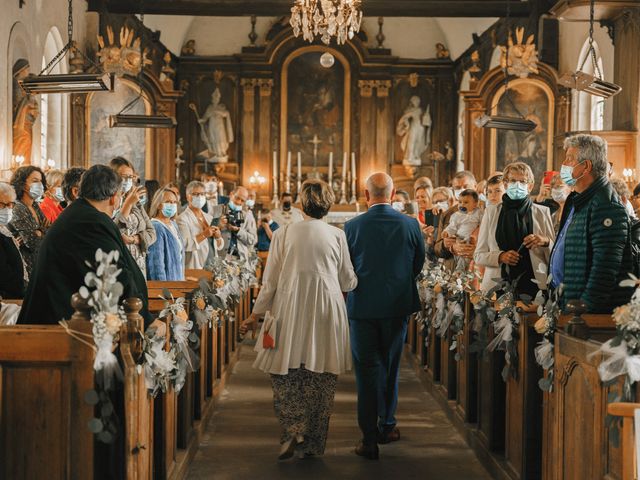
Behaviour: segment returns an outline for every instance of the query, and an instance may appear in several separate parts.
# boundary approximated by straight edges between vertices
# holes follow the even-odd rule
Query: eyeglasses
[[[130,180],[134,181],[137,177],[134,175],[130,175],[128,176],[121,176],[122,180]]]
[[[3,209],[8,208],[13,209],[15,205],[15,203],[14,202],[10,202],[6,203],[0,202],[0,209]]]

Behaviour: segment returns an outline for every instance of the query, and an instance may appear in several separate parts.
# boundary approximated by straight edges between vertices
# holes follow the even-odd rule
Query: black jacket
[[[21,255],[12,238],[0,234],[0,297],[7,299],[23,299],[25,286],[24,283],[24,267]]]
[[[149,323],[147,291],[145,278],[123,242],[118,228],[107,215],[97,210],[85,200],[78,199],[62,212],[43,239],[34,269],[31,276],[18,322],[22,324],[55,324],[64,319],[69,319],[73,312],[70,302],[72,296],[84,283],[84,278],[89,269],[85,262],[95,263],[95,252],[99,248],[108,253],[115,250],[120,252],[118,266],[122,271],[118,279],[125,289],[121,300],[131,297],[141,298],[143,305],[141,314],[145,319],[145,324]]]

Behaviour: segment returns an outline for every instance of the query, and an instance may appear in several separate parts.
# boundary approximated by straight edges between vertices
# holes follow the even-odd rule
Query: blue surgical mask
[[[36,199],[40,198],[44,193],[44,188],[42,182],[37,182],[39,183],[34,183],[30,186],[29,190],[29,194],[31,198],[35,200]]]
[[[522,182],[510,182],[507,187],[506,192],[510,199],[515,200],[522,200],[528,197],[529,193],[528,187],[526,183]]]
[[[162,206],[162,214],[167,218],[171,218],[175,216],[177,212],[177,204],[173,203],[163,203]]]
[[[206,203],[206,197],[203,195],[192,196],[191,205],[195,208],[199,209],[203,208]]]
[[[483,193],[480,193],[479,195],[479,199],[480,201],[485,203],[486,205],[488,202],[487,196]]]
[[[246,202],[246,206],[250,209],[252,209],[255,205],[255,200],[251,199],[248,199]]]
[[[562,165],[561,168],[560,175],[563,182],[567,185],[571,187],[575,186],[577,182],[582,176],[577,179],[573,177],[573,171],[575,167],[574,166]]]
[[[0,225],[6,225],[10,223],[13,217],[13,209],[11,208],[2,208],[4,209],[0,209]]]
[[[128,193],[131,189],[133,186],[133,179],[129,178],[126,178],[122,183],[122,189],[124,193]]]
[[[145,206],[147,202],[147,197],[146,195],[142,195],[139,199],[139,202],[141,206]]]
[[[238,206],[231,200],[229,200],[228,205],[231,210],[236,211],[240,211],[241,209],[242,208]]]
[[[56,187],[54,192],[54,196],[57,201],[61,202],[65,200],[61,187]]]

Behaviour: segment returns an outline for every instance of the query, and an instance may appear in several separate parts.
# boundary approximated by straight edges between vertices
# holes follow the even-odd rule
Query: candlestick
[[[224,196],[224,185],[222,181],[220,181],[218,185],[219,194],[220,196]]]
[[[277,153],[274,149],[273,156],[273,195],[272,202],[274,205],[274,207],[277,203],[278,197],[278,170]]]
[[[357,200],[356,195],[356,165],[355,154],[356,153],[352,152],[351,157],[351,198],[350,203],[352,204],[356,203]]]
[[[347,152],[344,152],[343,155],[342,177],[341,180],[341,197],[339,203],[342,204],[347,204],[346,195],[346,184],[347,164],[347,160],[348,156]]]
[[[301,152],[298,152],[297,157],[297,188],[295,204],[300,202],[300,195],[302,180],[302,175],[301,156]]]
[[[285,184],[283,193],[291,193],[291,152],[289,151],[287,155],[287,161],[286,180],[286,184]]]
[[[331,189],[332,191],[333,189],[332,185],[333,173],[333,152],[330,152],[329,157],[328,177],[328,182]]]

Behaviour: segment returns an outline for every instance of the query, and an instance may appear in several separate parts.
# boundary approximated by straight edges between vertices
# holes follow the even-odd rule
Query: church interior
[[[192,479],[369,478],[629,480],[640,478],[640,319],[640,234],[634,235],[640,203],[640,0],[3,0],[0,35],[0,197],[0,337],[0,479]],[[287,436],[276,380],[251,366],[288,339],[281,329],[269,347],[268,315],[257,332],[246,332],[269,291],[276,263],[269,245],[284,241],[272,224],[291,234],[296,214],[309,221],[310,188],[319,188],[329,204],[321,217],[346,239],[359,284],[345,295],[353,347],[358,339],[351,305],[372,266],[360,267],[349,226],[375,209],[374,177],[392,178],[395,195],[385,202],[416,224],[423,261],[405,289],[419,293],[420,306],[408,315],[396,366],[397,429],[380,433],[374,447],[361,440],[364,367],[353,349],[354,370],[339,374],[321,455],[303,448],[311,440]],[[83,198],[113,219],[114,241],[87,223],[84,239],[60,230]],[[96,254],[79,260],[78,283],[59,290],[56,283],[76,269],[66,258],[95,236]],[[39,322],[37,303],[64,302],[65,318]],[[479,215],[470,235],[452,230],[448,217]],[[165,262],[159,274],[151,252],[167,263],[176,244],[179,276]],[[139,209],[148,231],[119,219]],[[597,186],[610,193],[605,206],[585,195]],[[528,213],[508,218],[506,212],[515,201],[526,203]],[[104,248],[120,244],[131,265]],[[308,258],[320,247],[318,238],[307,238]],[[123,193],[108,190],[114,170]],[[81,182],[93,171],[101,179],[92,187]],[[241,234],[253,218],[250,246]],[[292,302],[316,302],[315,290]],[[142,291],[128,289],[141,271]],[[566,283],[553,283],[559,264]],[[515,240],[500,228],[529,235]],[[9,275],[18,267],[19,293]],[[534,289],[519,287],[523,275]],[[389,244],[383,229],[378,244]]]

